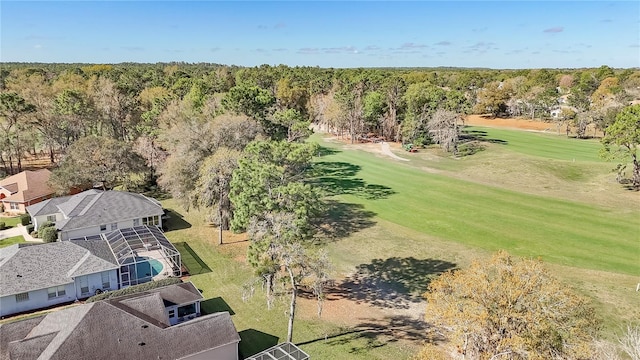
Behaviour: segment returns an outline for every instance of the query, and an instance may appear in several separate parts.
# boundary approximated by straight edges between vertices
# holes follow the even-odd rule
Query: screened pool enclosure
[[[101,239],[106,241],[120,268],[119,277],[121,287],[126,287],[150,281],[157,277],[162,278],[173,276],[181,276],[181,257],[179,252],[156,226],[148,226],[144,225],[131,228],[119,229],[109,233],[81,238],[88,241]]]

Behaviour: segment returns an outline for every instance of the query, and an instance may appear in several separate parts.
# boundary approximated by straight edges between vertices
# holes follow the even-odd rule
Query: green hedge
[[[22,214],[20,218],[21,224],[24,226],[26,226],[30,224],[31,222],[31,218],[29,214]]]
[[[0,230],[5,230],[7,227],[5,223],[6,222],[0,222]]]
[[[133,294],[165,286],[182,283],[182,280],[179,278],[169,278],[161,280],[148,282],[138,285],[128,287],[123,289],[112,291],[104,292],[104,293],[93,296],[86,300],[87,303],[92,302],[113,298],[121,296]]]
[[[26,226],[26,230],[28,234],[32,234],[30,233],[34,232],[34,226],[33,224],[29,224],[27,225]]]

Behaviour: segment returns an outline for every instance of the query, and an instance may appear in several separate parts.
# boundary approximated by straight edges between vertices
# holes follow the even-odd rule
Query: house
[[[94,253],[86,248],[71,242],[56,242],[41,244],[16,244],[0,249],[0,316],[4,316],[49,307],[90,297],[98,291],[119,289],[118,280],[118,264],[106,243],[94,244]]]
[[[51,174],[50,170],[44,169],[34,171],[24,171],[18,174],[6,178],[0,181],[0,202],[5,212],[17,214],[22,214],[26,212],[26,207],[30,205],[38,203],[46,199],[51,198],[54,192],[47,184]]]
[[[174,359],[197,360],[202,359],[237,360],[240,338],[228,312],[223,312],[200,316],[172,326],[169,322],[168,313],[162,301],[172,302],[185,300],[189,302],[202,297],[191,283],[174,285],[134,295],[76,306],[42,316],[0,325],[0,359],[39,359],[46,360],[101,359],[105,360],[136,359]]]
[[[32,221],[37,231],[39,225],[47,221],[54,222],[56,227],[59,231],[59,240],[67,240],[73,238],[96,235],[124,228],[130,228],[145,225],[161,227],[163,211],[161,204],[154,199],[135,193],[116,191],[104,191],[92,189],[70,196],[54,198],[27,207],[27,211],[31,215]]]

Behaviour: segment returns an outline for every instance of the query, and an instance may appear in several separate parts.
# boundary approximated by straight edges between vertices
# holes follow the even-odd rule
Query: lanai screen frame
[[[305,352],[295,345],[289,342],[284,342],[247,358],[247,360],[307,360],[311,357]]]
[[[119,275],[120,285],[122,288],[146,282],[151,281],[153,277],[151,266],[148,259],[140,261],[135,250],[141,249],[148,250],[159,250],[164,260],[174,268],[171,270],[174,276],[180,277],[182,275],[181,268],[181,256],[179,252],[169,240],[164,235],[161,230],[154,226],[143,225],[130,228],[118,229],[106,234],[102,234],[103,238],[108,244],[120,268]],[[138,264],[148,263],[151,276],[139,277],[137,273],[135,279],[131,279],[131,274],[129,270],[131,266],[138,270]]]

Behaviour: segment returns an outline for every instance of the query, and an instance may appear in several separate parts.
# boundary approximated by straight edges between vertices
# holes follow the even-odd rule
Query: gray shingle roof
[[[70,196],[65,196],[63,197],[58,197],[50,199],[31,205],[26,208],[27,212],[32,216],[49,215],[61,212],[57,205],[64,203],[72,197]]]
[[[30,355],[34,355],[40,359],[64,360],[79,359],[102,359],[106,360],[135,359],[176,359],[225,345],[238,343],[240,338],[228,312],[217,313],[204,316],[173,326],[159,325],[154,322],[150,322],[123,307],[117,307],[110,301],[100,301],[50,313],[40,321],[32,321],[25,327],[22,321],[6,324],[0,328],[3,338],[0,349],[0,359],[11,358],[26,358]],[[143,294],[143,298],[152,294]],[[158,307],[163,305],[157,302]],[[26,331],[29,326],[31,331]]]
[[[56,227],[60,230],[69,230],[109,224],[138,218],[163,215],[162,206],[155,200],[140,194],[118,191],[87,190],[76,195],[52,199],[27,207],[28,212],[33,216],[46,215],[58,213],[62,213],[66,219],[57,222]]]
[[[74,244],[80,246],[86,249],[96,256],[115,265],[118,264],[116,260],[113,255],[108,243],[102,239],[98,237],[98,239],[92,240],[68,240]]]
[[[87,249],[70,242],[56,242],[43,244],[17,244],[4,248],[0,248],[0,296],[4,296],[72,283],[72,277],[116,269],[117,265],[91,254]]]
[[[0,324],[0,360],[9,360],[8,345],[11,342],[21,340],[25,338],[33,328],[37,326],[46,316],[37,316],[39,317],[30,318],[12,323]]]
[[[120,221],[151,216],[160,216],[164,213],[162,207],[156,202],[140,194],[116,191],[107,191],[101,193],[89,202],[80,202],[78,206],[71,212],[77,216],[70,216],[69,221],[62,227],[57,227],[62,230],[66,230],[113,223]],[[81,205],[85,207],[80,210]]]

